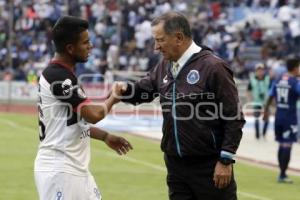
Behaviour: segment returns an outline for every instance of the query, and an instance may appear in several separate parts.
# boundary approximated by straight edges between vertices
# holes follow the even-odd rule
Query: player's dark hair
[[[52,36],[55,47],[55,51],[59,53],[65,52],[65,48],[67,44],[76,44],[76,43],[79,39],[80,33],[88,29],[89,26],[87,21],[76,17],[70,16],[63,16],[57,21],[52,30]]]
[[[182,14],[178,12],[170,11],[172,12],[168,12],[156,18],[152,21],[151,26],[153,26],[157,25],[162,22],[164,23],[163,25],[164,31],[168,34],[172,34],[176,31],[179,31],[183,33],[185,37],[191,38],[192,36],[190,25],[186,17]]]
[[[293,71],[295,67],[296,68],[299,67],[300,63],[300,59],[297,57],[289,57],[286,61],[286,66],[288,71]]]

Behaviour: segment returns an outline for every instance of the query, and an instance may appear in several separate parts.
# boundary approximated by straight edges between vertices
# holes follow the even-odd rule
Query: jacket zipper
[[[172,99],[173,97],[172,101],[173,99],[172,107],[172,111],[174,126],[174,133],[176,145],[177,152],[180,157],[182,157],[179,141],[178,133],[177,129],[177,125],[176,116],[177,118],[176,111],[176,97],[175,99],[176,84],[174,80],[173,87],[173,92]]]
[[[215,144],[213,144],[215,149],[217,149],[216,141],[215,136],[212,130],[211,132],[210,132],[213,139],[213,143]]]

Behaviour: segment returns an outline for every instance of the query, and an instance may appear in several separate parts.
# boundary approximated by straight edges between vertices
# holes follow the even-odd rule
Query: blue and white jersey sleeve
[[[298,79],[297,82],[295,85],[295,89],[299,97],[300,95],[300,82]]]
[[[271,85],[271,87],[269,91],[269,96],[274,97],[276,96],[276,82],[273,82]]]

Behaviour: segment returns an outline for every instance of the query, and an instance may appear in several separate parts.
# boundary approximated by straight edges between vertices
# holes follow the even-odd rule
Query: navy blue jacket
[[[126,96],[122,101],[134,104],[138,104],[152,101],[155,97],[160,97],[163,117],[163,137],[161,143],[161,148],[167,155],[185,157],[183,156],[204,157],[219,156],[222,149],[228,152],[235,153],[239,145],[242,135],[242,128],[245,122],[239,103],[238,94],[233,78],[232,72],[226,63],[221,59],[217,57],[208,49],[203,49],[198,53],[194,54],[183,67],[176,77],[173,77],[171,70],[171,64],[168,60],[163,60],[154,68],[150,71],[148,75],[137,82],[128,85],[127,91],[123,95]]]

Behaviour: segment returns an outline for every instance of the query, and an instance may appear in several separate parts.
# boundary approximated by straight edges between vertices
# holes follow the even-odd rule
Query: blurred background
[[[225,0],[221,1],[195,0],[105,0],[16,0],[0,0],[0,80],[8,80],[33,82],[40,75],[41,71],[45,68],[54,52],[50,34],[51,28],[61,15],[73,15],[89,20],[91,40],[94,46],[91,58],[87,64],[78,65],[76,74],[93,73],[107,74],[105,73],[112,70],[119,70],[144,72],[155,66],[160,57],[153,52],[153,43],[151,37],[151,20],[155,17],[170,10],[175,10],[183,13],[189,17],[193,32],[194,41],[198,44],[206,45],[213,49],[218,55],[228,61],[231,65],[236,78],[243,80],[247,80],[256,63],[263,62],[267,69],[273,76],[277,76],[284,68],[283,58],[291,54],[299,54],[300,46],[300,30],[299,26],[300,16],[300,2],[296,0]]]
[[[290,173],[294,174],[295,184],[288,186],[280,186],[276,184],[277,168],[277,145],[274,141],[273,117],[266,135],[258,137],[255,134],[251,92],[251,77],[258,76],[257,69],[261,67],[263,80],[268,77],[271,83],[285,72],[285,59],[291,55],[300,56],[300,0],[126,0],[0,0],[0,169],[4,172],[0,176],[0,194],[9,199],[37,199],[32,176],[32,166],[38,143],[38,133],[36,112],[37,86],[38,78],[55,52],[51,40],[51,28],[61,15],[71,15],[81,17],[89,21],[90,38],[94,47],[88,62],[76,65],[76,73],[88,96],[100,101],[104,99],[109,91],[112,82],[118,80],[137,80],[155,66],[161,58],[153,49],[153,41],[151,37],[151,20],[165,12],[172,10],[181,12],[189,18],[194,40],[197,44],[209,46],[219,56],[227,61],[232,68],[247,121],[244,130],[244,137],[237,155],[242,164],[238,164],[237,179],[240,186],[239,199],[284,200],[299,200],[300,149],[299,144],[294,145],[292,159],[290,165]],[[138,150],[122,160],[111,155],[104,146],[97,147],[94,152],[97,156],[92,164],[92,171],[108,200],[125,198],[131,200],[148,199],[167,199],[164,177],[165,173],[158,141],[161,137],[161,127],[162,119],[159,103],[157,99],[153,103],[136,107],[120,104],[116,105],[111,114],[97,125],[117,134],[125,134],[138,146]],[[140,176],[140,182],[133,183],[132,176]],[[120,162],[121,168],[111,167]],[[140,167],[130,166],[136,164]],[[140,195],[137,191],[143,191]]]

